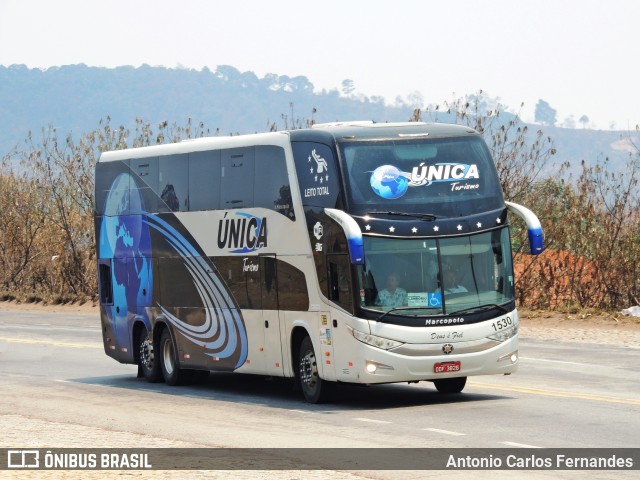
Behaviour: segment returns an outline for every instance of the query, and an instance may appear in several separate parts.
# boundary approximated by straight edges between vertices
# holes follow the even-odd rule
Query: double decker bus
[[[95,221],[101,321],[105,353],[122,363],[138,364],[139,375],[152,382],[183,383],[217,370],[294,378],[308,402],[325,401],[336,383],[365,384],[431,381],[439,392],[456,393],[463,390],[468,375],[511,374],[518,366],[518,328],[508,210],[522,217],[527,224],[532,255],[542,252],[542,231],[537,217],[527,208],[505,201],[491,155],[480,135],[468,127],[446,124],[349,122],[314,126],[309,129],[249,135],[195,139],[167,145],[103,152],[96,166]]]

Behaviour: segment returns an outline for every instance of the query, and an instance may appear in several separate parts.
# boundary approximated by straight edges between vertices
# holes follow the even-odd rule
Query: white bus
[[[336,383],[366,384],[432,381],[439,392],[459,393],[470,375],[511,374],[518,366],[518,315],[515,307],[514,278],[507,211],[511,210],[526,219],[533,254],[542,252],[542,232],[538,219],[526,208],[504,201],[493,159],[479,134],[468,127],[442,124],[357,122],[320,125],[310,129],[251,135],[195,139],[174,144],[104,152],[96,167],[95,216],[101,319],[105,353],[122,363],[136,364],[146,380],[174,385],[215,370],[294,378],[308,402],[322,402]]]

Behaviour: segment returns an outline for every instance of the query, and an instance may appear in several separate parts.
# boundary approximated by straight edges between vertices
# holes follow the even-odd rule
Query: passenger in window
[[[383,306],[400,306],[407,305],[408,298],[406,290],[399,287],[399,280],[398,275],[394,273],[388,276],[387,279],[386,288],[378,292],[375,304]]]
[[[463,293],[469,291],[465,287],[457,283],[457,275],[454,269],[450,269],[445,271],[444,277],[444,281],[445,293]]]

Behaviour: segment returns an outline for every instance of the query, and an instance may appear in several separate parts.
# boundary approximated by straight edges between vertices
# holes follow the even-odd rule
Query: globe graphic
[[[408,188],[408,180],[399,169],[391,165],[383,165],[374,170],[370,178],[370,184],[375,193],[379,196],[386,199],[395,199],[399,198],[405,194]]]
[[[113,325],[115,335],[120,345],[128,345],[129,339],[127,322],[130,315],[141,315],[149,327],[145,307],[151,306],[152,290],[152,268],[149,260],[151,256],[151,244],[149,228],[145,222],[143,201],[132,177],[126,173],[121,173],[114,180],[105,202],[105,209],[100,231],[100,258],[113,258],[112,279],[113,305],[106,307]]]

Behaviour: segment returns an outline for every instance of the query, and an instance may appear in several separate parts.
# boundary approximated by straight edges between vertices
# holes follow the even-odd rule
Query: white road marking
[[[513,447],[524,448],[543,448],[543,447],[513,442],[499,442],[500,444]]]
[[[54,382],[70,384],[77,385],[77,383],[75,382],[64,379],[53,379]],[[104,384],[92,383],[91,386],[94,387],[107,388],[112,386],[110,385]]]
[[[385,424],[389,424],[393,422],[373,419],[363,418],[355,418],[355,420],[372,423]]]
[[[597,367],[602,367],[602,365],[591,364],[585,363],[566,361],[546,359],[542,359],[527,357],[522,357],[521,355],[520,359],[523,360],[542,362],[563,364],[583,366],[592,367],[596,366]]]
[[[38,324],[17,324],[1,323],[0,328],[14,329],[37,330],[73,331],[76,332],[80,330],[99,330],[102,328],[98,325],[81,325],[77,326],[67,325]]]
[[[423,430],[450,435],[457,436],[462,436],[467,435],[464,433],[456,432],[447,430],[432,428],[425,428]]]
[[[552,397],[581,399],[585,400],[634,405],[640,405],[640,399],[634,399],[604,396],[577,392],[535,388],[516,386],[510,387],[487,383],[468,382],[467,385],[473,387],[477,387],[500,391],[513,392],[547,396]]]
[[[26,338],[20,338],[0,337],[0,341],[5,341],[9,343],[29,344],[44,345],[49,345],[58,347],[75,348],[100,349],[104,348],[102,344],[96,342],[92,343],[82,343],[62,342],[47,340],[30,339]]]

